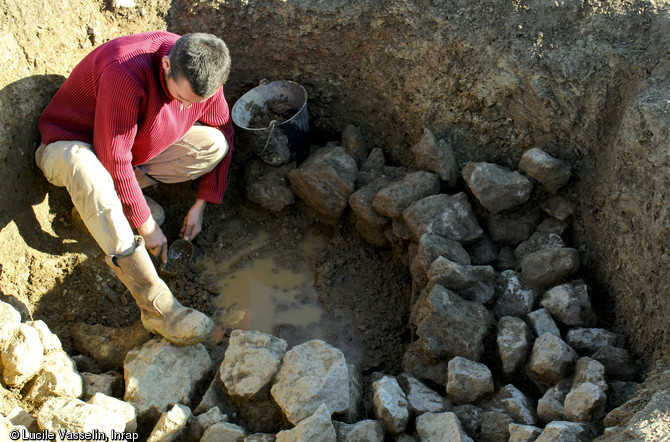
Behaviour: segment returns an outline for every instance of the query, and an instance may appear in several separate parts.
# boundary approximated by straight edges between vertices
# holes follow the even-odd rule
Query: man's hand
[[[138,234],[144,238],[146,248],[153,256],[160,256],[160,258],[163,263],[167,262],[167,239],[166,237],[160,228],[155,222],[152,216],[150,215],[147,221],[141,226],[137,228]]]
[[[204,212],[207,202],[206,200],[198,199],[196,201],[187,214],[180,232],[180,236],[185,239],[191,241],[201,232]]]

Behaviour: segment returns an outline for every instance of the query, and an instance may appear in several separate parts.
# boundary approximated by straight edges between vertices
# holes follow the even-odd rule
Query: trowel
[[[194,251],[194,246],[190,241],[183,239],[177,239],[169,247],[167,255],[167,261],[161,264],[160,271],[170,276],[173,276],[182,271],[191,261]]]

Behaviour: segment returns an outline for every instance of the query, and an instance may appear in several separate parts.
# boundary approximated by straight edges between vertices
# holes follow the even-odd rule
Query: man
[[[75,207],[91,234],[106,254],[106,261],[128,289],[140,308],[142,323],[146,329],[180,345],[194,344],[207,338],[213,329],[212,320],[200,312],[182,306],[159,277],[147,251],[167,261],[167,239],[153,217],[141,189],[157,182],[174,183],[202,177],[196,201],[185,216],[181,232],[184,239],[193,240],[201,230],[206,202],[221,203],[233,149],[233,129],[223,87],[230,70],[230,58],[225,42],[211,34],[189,34],[182,37],[168,32],[150,32],[117,38],[97,47],[79,63],[45,109],[39,123],[43,143],[36,152],[36,162],[52,185],[66,186]]]

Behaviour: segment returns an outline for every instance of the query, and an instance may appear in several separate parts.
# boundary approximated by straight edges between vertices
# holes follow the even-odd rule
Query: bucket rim
[[[275,127],[283,125],[290,122],[294,119],[306,108],[308,99],[308,94],[304,86],[297,82],[290,80],[277,80],[267,83],[261,84],[249,90],[237,100],[231,109],[230,114],[231,119],[235,125],[242,129],[250,131],[266,131],[271,130]],[[301,107],[295,113],[292,117],[277,124],[273,124],[274,120],[267,127],[261,128],[252,128],[241,125],[236,122],[233,116],[237,107],[245,96],[264,87],[277,84],[278,83],[289,83],[298,86],[304,94],[304,101]]]

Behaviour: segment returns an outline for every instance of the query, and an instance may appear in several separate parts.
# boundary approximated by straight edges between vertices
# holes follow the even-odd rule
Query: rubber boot
[[[141,320],[144,327],[150,332],[160,334],[169,341],[178,345],[188,345],[197,343],[207,339],[213,330],[214,325],[211,319],[199,311],[182,306],[174,297],[168,287],[158,275],[151,259],[144,245],[144,239],[140,236],[135,236],[136,246],[134,251],[128,255],[118,256],[107,255],[106,260],[117,276],[128,289],[141,310]]]

